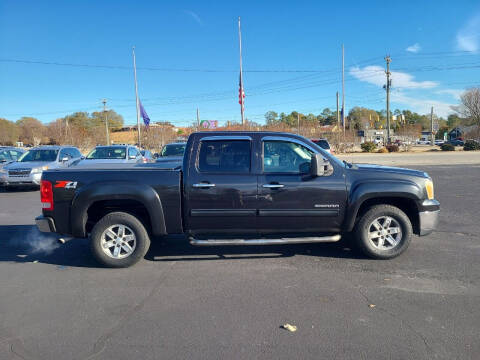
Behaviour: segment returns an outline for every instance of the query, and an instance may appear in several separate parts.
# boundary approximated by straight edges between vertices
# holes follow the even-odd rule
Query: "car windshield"
[[[162,148],[161,156],[183,156],[185,150],[186,144],[169,144],[165,145],[163,149]]]
[[[90,160],[95,159],[125,159],[126,157],[126,148],[122,147],[100,147],[94,149],[87,155],[86,159]]]
[[[44,149],[39,149],[37,150],[30,150],[22,155],[18,160],[20,162],[32,162],[36,161],[43,162],[52,162],[56,160],[58,152],[58,150]]]

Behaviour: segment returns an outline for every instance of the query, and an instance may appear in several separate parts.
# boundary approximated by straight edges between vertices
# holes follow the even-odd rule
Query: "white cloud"
[[[421,50],[421,46],[417,43],[414,44],[409,46],[406,49],[407,52],[417,53],[418,52]]]
[[[382,87],[386,82],[386,77],[384,68],[377,66],[367,66],[363,68],[356,67],[350,68],[350,74],[359,80],[363,81]],[[391,71],[392,87],[397,88],[426,89],[438,86],[438,83],[433,81],[415,81],[413,76],[407,73]]]
[[[457,48],[464,51],[473,52],[477,52],[480,48],[480,13],[478,13],[467,21],[467,22],[458,32],[456,38],[457,44]]]
[[[443,90],[438,90],[434,93],[439,94],[446,94],[450,95],[457,100],[460,100],[460,97],[463,92],[465,92],[465,90],[459,89],[441,89]]]
[[[458,104],[452,104],[430,99],[419,99],[418,97],[414,97],[408,96],[401,92],[394,93],[393,92],[391,96],[392,103],[396,103],[408,105],[412,110],[420,114],[426,114],[430,113],[431,106],[433,106],[435,114],[441,117],[446,118],[449,114],[454,113],[451,106],[455,106]]]
[[[194,12],[190,10],[184,10],[184,14],[185,13],[193,18],[199,25],[203,25],[203,23],[200,17]]]

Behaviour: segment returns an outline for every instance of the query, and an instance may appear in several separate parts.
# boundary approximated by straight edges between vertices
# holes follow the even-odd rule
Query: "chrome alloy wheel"
[[[389,216],[382,216],[375,219],[370,225],[368,229],[368,238],[371,244],[376,248],[380,250],[389,250],[395,248],[400,242],[402,238],[402,232],[400,224],[393,218]]]
[[[122,259],[127,257],[131,255],[134,251],[136,247],[136,237],[132,229],[127,226],[119,224],[116,224],[109,227],[102,233],[101,238],[101,247],[104,253],[110,257],[116,259]]]

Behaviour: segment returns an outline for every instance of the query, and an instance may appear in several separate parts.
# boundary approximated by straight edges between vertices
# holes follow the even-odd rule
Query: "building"
[[[466,135],[467,137],[469,133],[472,133],[476,131],[478,132],[478,125],[472,125],[468,126],[458,126],[451,130],[448,134],[448,140],[460,139],[464,140]]]

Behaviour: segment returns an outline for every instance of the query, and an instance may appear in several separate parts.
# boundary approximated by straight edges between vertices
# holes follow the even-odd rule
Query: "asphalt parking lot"
[[[414,238],[408,251],[400,257],[389,261],[370,260],[339,244],[326,244],[256,247],[221,247],[195,248],[177,238],[156,241],[144,260],[131,269],[100,269],[91,258],[86,240],[73,240],[59,247],[54,239],[39,235],[33,225],[33,218],[41,211],[38,191],[0,193],[0,359],[155,359],[164,358],[197,359],[307,358],[321,359],[478,359],[480,351],[480,226],[480,165],[462,165],[414,166],[428,172],[434,178],[436,197],[442,204],[439,230],[426,237]],[[280,328],[285,322],[297,326],[296,333]]]

